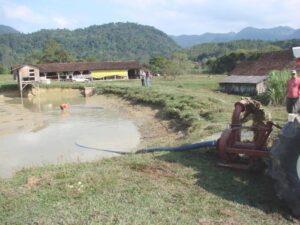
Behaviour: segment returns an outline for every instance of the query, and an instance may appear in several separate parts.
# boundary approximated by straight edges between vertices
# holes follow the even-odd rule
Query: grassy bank
[[[266,176],[262,174],[252,174],[242,171],[235,171],[215,166],[218,159],[216,152],[212,149],[200,152],[170,153],[166,152],[140,155],[130,155],[108,159],[97,162],[54,165],[23,170],[19,172],[11,179],[5,180],[0,178],[0,224],[210,224],[292,224],[293,220],[282,204],[275,196],[272,181]],[[173,81],[168,81],[161,79],[153,79],[151,88],[142,88],[139,81],[96,82],[92,84],[99,93],[116,94],[137,103],[158,105],[162,108],[160,112],[180,123],[187,133],[186,142],[197,140],[224,129],[230,120],[234,102],[241,97],[216,92],[218,81],[221,77],[193,76],[182,76]],[[267,107],[269,111],[273,112],[275,121],[281,123],[285,122],[285,115],[284,108]],[[78,88],[81,84],[74,86],[70,83],[61,84],[55,83],[47,88],[55,88],[60,86]]]
[[[209,96],[208,90],[198,94],[183,93],[189,89],[184,85],[174,84],[176,87],[168,87],[162,83],[152,88],[133,87],[111,86],[96,87],[97,93],[112,94],[117,95],[137,104],[144,104],[160,106],[164,117],[170,119],[174,119],[174,125],[176,122],[176,127],[186,132],[187,136],[186,140],[189,141],[207,136],[219,131],[225,126],[228,120],[227,119],[232,110],[229,102],[225,102],[221,99],[213,96]],[[193,92],[192,88],[190,91]]]
[[[114,94],[127,99],[135,103],[140,104],[159,105],[162,109],[162,113],[164,113],[166,118],[172,119],[176,119],[176,123],[187,133],[186,142],[190,142],[195,141],[221,131],[230,123],[232,112],[234,108],[234,103],[240,100],[242,96],[230,95],[218,91],[218,81],[224,78],[223,76],[182,76],[173,81],[168,81],[161,79],[156,79],[152,81],[153,85],[149,88],[141,87],[138,81],[123,82],[101,83],[94,85],[98,93]],[[274,122],[281,124],[286,123],[286,113],[284,107],[269,106],[265,109],[272,114]]]
[[[160,153],[141,155],[134,155],[109,159],[92,163],[70,164],[31,169],[20,172],[11,180],[5,181],[0,181],[1,192],[0,197],[0,224],[7,224],[152,224],[289,224],[291,220],[281,203],[274,197],[272,183],[266,176],[234,171],[216,167],[216,155],[211,152],[204,153],[189,152],[185,153]]]
[[[17,82],[12,79],[12,75],[8,74],[0,74],[0,92],[8,91],[13,90],[18,90],[18,87]]]

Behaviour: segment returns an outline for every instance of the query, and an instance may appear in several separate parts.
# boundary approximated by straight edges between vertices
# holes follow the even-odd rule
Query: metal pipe
[[[230,154],[244,154],[248,156],[257,157],[268,157],[270,156],[270,152],[268,151],[257,150],[253,149],[249,149],[234,147],[229,147],[225,150]]]
[[[245,106],[247,103],[245,101],[241,100],[241,101],[236,103],[235,106],[235,108],[232,115],[231,126],[232,127],[240,126],[241,125],[240,120],[240,116],[241,112],[244,112],[245,110]]]

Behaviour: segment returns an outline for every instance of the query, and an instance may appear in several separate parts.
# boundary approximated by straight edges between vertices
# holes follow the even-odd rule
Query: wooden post
[[[22,83],[20,75],[18,74],[19,90],[21,95],[21,99],[23,97],[22,92]]]

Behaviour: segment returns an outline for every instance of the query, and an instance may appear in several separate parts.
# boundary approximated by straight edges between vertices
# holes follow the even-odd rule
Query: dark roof
[[[237,83],[242,84],[257,84],[267,79],[267,76],[241,76],[231,75],[233,76],[228,76],[223,80],[218,83],[220,84],[224,84],[228,83],[237,84]]]
[[[247,75],[262,76],[267,75],[270,71],[274,70],[278,70],[291,69],[295,66],[294,58],[291,50],[287,50],[285,51],[278,51],[266,53],[264,53],[255,61],[242,62],[235,68],[230,72],[230,75]]]
[[[36,65],[30,64],[25,64],[21,65],[14,65],[11,67],[11,71],[19,69],[26,66],[33,67],[39,69]]]
[[[96,70],[120,70],[139,69],[143,66],[136,61],[105,61],[101,62],[84,62],[62,63],[55,63],[41,64],[31,65],[29,66],[34,66],[39,68],[41,73],[42,72],[70,72],[75,71]],[[23,66],[17,65],[12,67],[12,70],[18,69]]]

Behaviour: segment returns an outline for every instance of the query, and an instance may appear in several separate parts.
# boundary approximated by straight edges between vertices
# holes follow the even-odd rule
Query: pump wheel
[[[296,217],[300,217],[300,124],[297,119],[293,122],[289,122],[284,126],[279,135],[279,139],[275,141],[271,149],[271,166],[270,171],[272,178],[276,181],[275,188],[276,192],[279,198],[286,202],[288,206]]]

